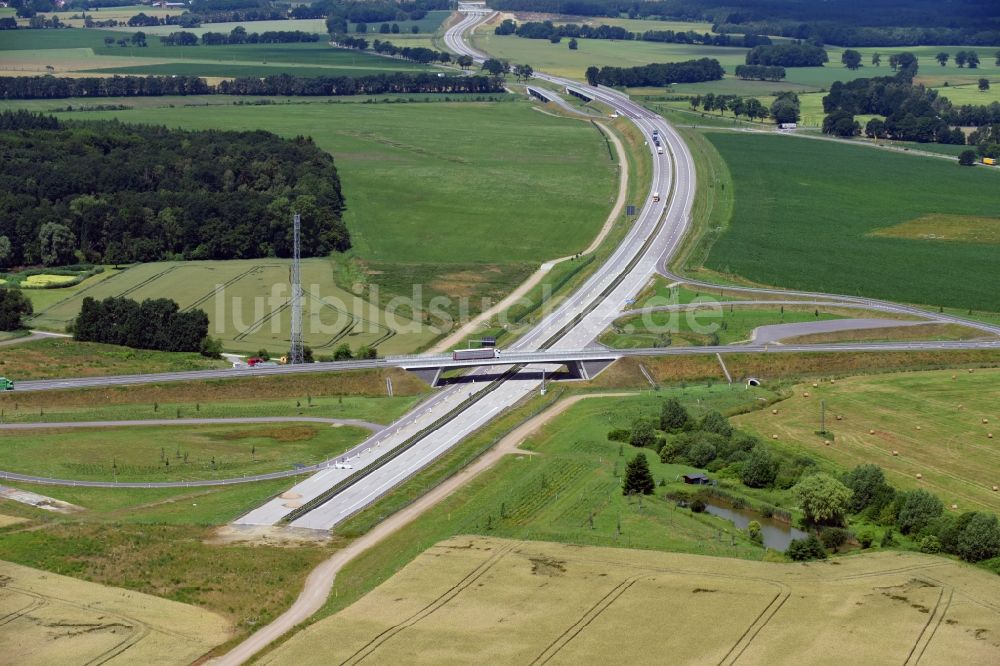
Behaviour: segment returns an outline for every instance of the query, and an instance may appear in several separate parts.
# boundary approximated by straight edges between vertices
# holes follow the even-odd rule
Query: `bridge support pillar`
[[[424,368],[420,369],[406,370],[415,375],[433,388],[437,388],[439,385],[440,377],[442,373],[442,368]]]
[[[566,363],[567,370],[571,379],[589,380],[594,378],[615,361],[613,360],[575,361]]]

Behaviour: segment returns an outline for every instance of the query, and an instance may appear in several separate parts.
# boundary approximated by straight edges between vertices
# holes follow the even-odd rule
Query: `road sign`
[[[636,206],[634,205],[627,205],[626,208],[626,215],[629,216],[634,216],[636,213]]]

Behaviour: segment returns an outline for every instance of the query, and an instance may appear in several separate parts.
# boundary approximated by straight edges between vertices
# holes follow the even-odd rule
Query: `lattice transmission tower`
[[[300,216],[297,212],[294,216],[293,231],[293,259],[291,275],[292,299],[291,345],[289,363],[294,364],[300,364],[304,362],[304,354],[302,338],[302,294],[300,262],[301,258],[300,237]]]

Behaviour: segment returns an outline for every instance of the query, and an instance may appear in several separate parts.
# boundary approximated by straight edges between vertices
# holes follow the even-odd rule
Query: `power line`
[[[291,335],[291,345],[289,363],[294,364],[304,364],[304,354],[302,338],[302,295],[300,262],[301,258],[300,243],[300,216],[297,212],[294,216],[293,231],[293,257],[291,278],[292,288],[292,312]]]

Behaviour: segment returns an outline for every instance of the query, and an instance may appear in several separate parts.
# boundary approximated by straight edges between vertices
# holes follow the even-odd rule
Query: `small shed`
[[[682,476],[684,483],[695,485],[707,485],[711,483],[710,479],[707,475],[698,473],[700,474],[686,474]]]

